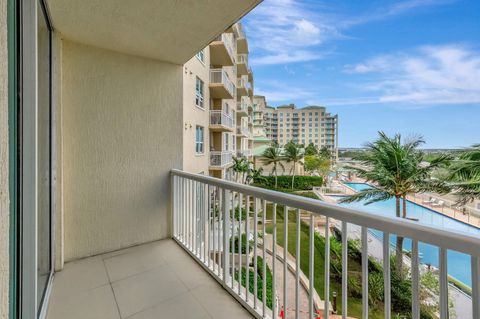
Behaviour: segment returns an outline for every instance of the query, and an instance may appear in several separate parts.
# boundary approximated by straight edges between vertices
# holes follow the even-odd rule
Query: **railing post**
[[[230,210],[229,206],[230,200],[230,191],[223,189],[222,192],[222,201],[223,207],[222,205],[223,225],[223,284],[226,288],[228,285],[228,278],[230,270],[229,263],[229,223],[230,219],[229,214]]]

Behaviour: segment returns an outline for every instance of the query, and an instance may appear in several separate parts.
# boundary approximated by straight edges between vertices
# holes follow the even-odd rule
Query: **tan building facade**
[[[266,107],[264,113],[264,121],[266,136],[282,146],[291,140],[306,146],[312,143],[320,149],[324,147],[328,149],[332,154],[333,160],[338,159],[338,115],[333,115],[327,112],[326,107],[316,106],[309,106],[302,108],[298,108],[293,104],[281,106],[276,108]]]
[[[253,74],[248,65],[248,43],[241,24],[237,23],[220,35],[206,47],[200,51],[184,65],[183,83],[183,166],[186,171],[203,174],[225,179],[232,179],[233,173],[231,169],[233,158],[243,156],[247,158],[251,156],[253,144],[253,108],[252,104],[253,90]]]

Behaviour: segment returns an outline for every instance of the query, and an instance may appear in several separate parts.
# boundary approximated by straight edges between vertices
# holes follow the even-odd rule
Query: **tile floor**
[[[64,270],[56,273],[49,305],[47,319],[149,319],[216,318],[220,319],[253,318],[250,314],[177,244],[172,240],[163,240],[65,264]]]

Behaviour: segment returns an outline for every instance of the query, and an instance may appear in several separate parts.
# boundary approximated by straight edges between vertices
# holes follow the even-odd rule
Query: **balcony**
[[[248,54],[237,54],[236,65],[237,63],[237,75],[248,75]]]
[[[232,117],[230,115],[223,111],[219,110],[211,110],[210,113],[210,121],[209,126],[210,130],[220,132],[224,132],[233,131],[234,129],[234,121]]]
[[[249,135],[249,131],[248,126],[247,126],[243,124],[243,125],[237,127],[237,136],[242,137],[248,137]]]
[[[248,94],[248,77],[244,75],[238,78],[237,79],[237,96],[247,96]]]
[[[229,78],[228,74],[224,70],[220,68],[221,69],[211,69],[210,74],[210,81],[209,85],[211,98],[226,99],[233,99],[235,96],[235,86]]]
[[[210,169],[222,169],[231,164],[233,160],[233,156],[231,151],[211,151],[210,154]]]
[[[250,149],[240,149],[242,150],[237,150],[237,157],[248,157],[252,156],[252,150]]]
[[[209,44],[210,50],[210,64],[217,66],[233,66],[235,61],[235,49],[234,38],[232,33],[223,33],[213,41]]]
[[[243,97],[239,100],[241,101],[237,101],[237,116],[248,116],[248,112],[249,98],[247,97],[241,96]]]
[[[236,25],[237,41],[237,52],[240,53],[248,53],[248,44],[245,33],[241,24],[237,23]]]

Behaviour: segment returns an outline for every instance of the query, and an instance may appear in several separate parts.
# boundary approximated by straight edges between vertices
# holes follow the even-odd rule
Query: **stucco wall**
[[[7,0],[0,0],[0,319],[8,318],[9,269],[9,214],[8,169],[8,67],[7,34]]]
[[[182,66],[126,55],[64,40],[62,46],[62,89],[61,96],[62,118],[62,150],[64,225],[64,247],[65,261],[105,252],[170,236],[170,215],[169,170],[182,167]]]

